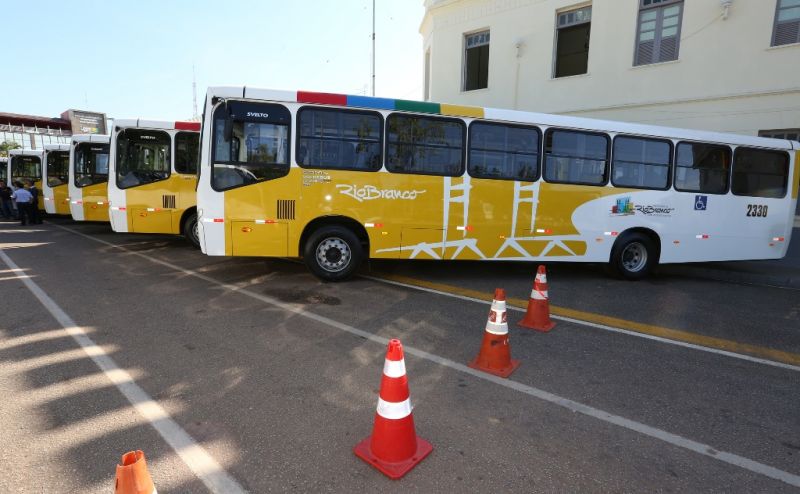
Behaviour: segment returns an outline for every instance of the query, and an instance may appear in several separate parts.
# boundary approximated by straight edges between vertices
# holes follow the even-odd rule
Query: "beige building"
[[[480,106],[515,109],[755,135],[759,134],[800,140],[800,0],[596,0],[584,3],[571,0],[425,0],[426,14],[419,29],[424,39],[424,94],[426,100]]]

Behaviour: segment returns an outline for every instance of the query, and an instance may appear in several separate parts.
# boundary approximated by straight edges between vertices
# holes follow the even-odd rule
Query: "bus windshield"
[[[41,160],[38,156],[16,155],[11,157],[11,178],[13,181],[28,180],[35,181],[41,179]]]
[[[126,129],[118,134],[116,147],[117,167],[116,179],[118,188],[124,189],[167,179],[170,175],[171,151],[171,138],[167,132],[150,130]]]
[[[68,181],[69,155],[69,151],[50,151],[47,156],[47,180],[48,186],[53,187],[66,184]]]
[[[77,145],[75,152],[75,185],[78,187],[83,187],[108,181],[108,167],[109,145],[105,144],[84,142]]]

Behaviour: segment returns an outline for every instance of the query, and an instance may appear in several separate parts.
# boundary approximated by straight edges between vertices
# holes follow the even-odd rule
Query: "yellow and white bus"
[[[70,215],[68,182],[69,178],[69,144],[46,144],[44,147],[43,161],[45,170],[42,184],[42,188],[44,199],[44,209],[48,214],[63,215]]]
[[[347,278],[364,258],[565,261],[609,263],[623,278],[641,279],[658,263],[782,258],[788,249],[798,192],[798,145],[790,141],[496,109],[322,93],[277,91],[237,87],[209,88],[205,104],[198,195],[201,248],[208,255],[302,257],[312,272],[327,281]]]
[[[108,196],[110,203],[110,220],[114,232],[182,234],[195,246],[199,246],[196,207],[197,168],[200,134],[200,122],[168,122],[137,119],[135,120],[115,120],[110,146]]]
[[[42,193],[42,166],[43,150],[12,149],[8,151],[7,175],[9,178],[9,186],[14,187],[17,182],[22,182],[28,180],[39,189],[39,193],[37,202],[39,210],[44,210],[44,206],[45,202]]]
[[[108,175],[109,144],[110,136],[94,134],[77,134],[72,136],[72,143],[70,147],[70,153],[68,185],[71,217],[76,221],[109,222],[107,189]]]

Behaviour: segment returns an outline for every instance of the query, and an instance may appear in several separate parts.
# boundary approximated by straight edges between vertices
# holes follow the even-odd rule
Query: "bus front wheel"
[[[658,262],[658,253],[656,245],[652,238],[645,234],[637,232],[631,232],[623,235],[616,241],[612,250],[610,261],[610,265],[613,271],[622,278],[629,280],[639,280],[645,278],[652,270]]]
[[[325,281],[341,281],[350,278],[361,262],[363,256],[361,243],[357,237],[350,229],[340,226],[331,225],[322,227],[310,235],[304,247],[303,257],[308,268],[317,277]]]
[[[186,239],[196,248],[200,248],[198,219],[196,213],[192,213],[184,220],[183,234]]]

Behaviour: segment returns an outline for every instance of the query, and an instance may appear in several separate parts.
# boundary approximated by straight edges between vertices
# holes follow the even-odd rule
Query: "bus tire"
[[[632,232],[621,235],[613,246],[610,259],[610,266],[613,272],[623,279],[635,281],[645,278],[652,270],[658,262],[658,249],[652,238],[644,233],[636,232]]]
[[[363,255],[361,242],[351,230],[342,226],[330,225],[321,227],[310,235],[304,246],[304,262],[312,273],[323,281],[342,281],[352,276],[362,261]]]
[[[185,219],[183,225],[183,235],[186,239],[189,242],[196,248],[200,248],[199,231],[198,220],[196,212],[191,212]]]

